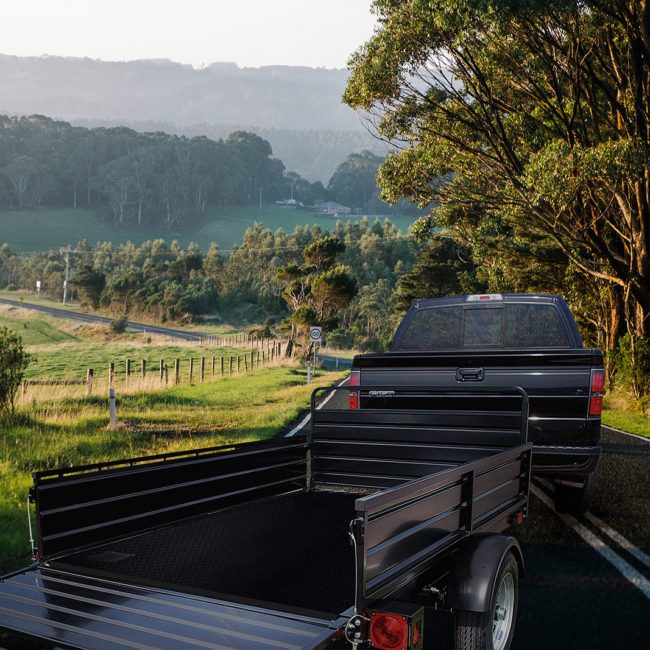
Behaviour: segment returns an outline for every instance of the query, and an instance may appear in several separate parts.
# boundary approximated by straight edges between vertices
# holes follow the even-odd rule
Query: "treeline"
[[[348,299],[343,308],[328,312],[328,342],[337,345],[355,345],[369,349],[381,349],[390,338],[395,322],[394,300],[400,280],[414,266],[419,248],[410,237],[401,233],[389,221],[369,223],[367,219],[337,224],[330,234],[317,226],[297,228],[290,234],[256,225],[246,231],[242,244],[228,256],[222,255],[215,243],[202,253],[196,244],[182,249],[176,242],[152,241],[140,245],[100,243],[93,247],[81,241],[70,256],[71,288],[83,303],[116,316],[145,314],[162,322],[200,321],[205,318],[226,318],[237,322],[290,328],[290,322],[283,323],[292,313],[287,298],[288,281],[281,271],[305,266],[305,252],[310,247],[318,251],[321,242],[336,242],[326,266],[323,253],[318,262],[312,250],[313,269],[303,271],[313,279],[322,271],[314,290],[320,296],[318,306],[339,304],[334,296],[343,272],[347,275],[345,292]],[[54,251],[17,257],[5,243],[0,249],[0,288],[33,290],[39,280],[42,294],[57,299],[62,296],[66,261],[62,253]],[[317,300],[308,299],[300,303],[315,307]]]
[[[0,117],[0,207],[7,209],[38,208],[42,206],[106,208],[117,226],[128,224],[158,223],[168,229],[205,211],[207,207],[241,205],[275,200],[288,193],[283,162],[272,157],[271,145],[257,135],[242,131],[234,132],[227,139],[215,141],[202,137],[187,138],[161,133],[139,133],[124,127],[87,129],[36,115],[28,117]]]
[[[286,172],[282,161],[274,157],[270,144],[258,135],[244,131],[233,132],[226,139],[213,140],[200,136],[190,138],[158,132],[142,133],[123,127],[87,129],[35,115],[28,117],[0,117],[0,209],[37,209],[43,207],[89,207],[97,210],[119,227],[156,224],[169,233],[213,207],[257,205],[291,197],[307,206],[333,200],[355,209],[377,213],[418,211],[412,204],[404,203],[394,208],[380,201],[375,176],[383,158],[367,151],[351,155],[337,167],[327,187],[320,182],[310,183],[295,172]]]

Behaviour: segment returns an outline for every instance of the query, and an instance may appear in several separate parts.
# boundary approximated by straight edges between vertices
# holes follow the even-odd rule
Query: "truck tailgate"
[[[419,353],[399,352],[356,357],[355,365],[361,372],[361,382],[364,387],[383,386],[443,386],[478,385],[495,388],[505,385],[519,385],[529,394],[530,417],[528,435],[530,441],[542,445],[574,445],[597,444],[599,432],[598,422],[587,419],[593,350],[576,350],[536,352],[517,352],[507,351]],[[422,408],[413,400],[400,398],[383,400],[362,400],[362,408],[400,408],[415,409]],[[466,368],[480,373],[478,382],[459,382],[459,375]]]
[[[113,650],[126,648],[183,650],[193,648],[262,650],[267,649],[299,650],[321,648],[339,627],[340,621],[325,621],[286,614],[184,594],[88,577],[38,566],[4,578],[0,583],[0,628],[45,640],[56,646],[90,649]]]

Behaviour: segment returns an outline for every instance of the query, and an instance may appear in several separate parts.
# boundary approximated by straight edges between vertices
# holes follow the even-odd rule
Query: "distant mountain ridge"
[[[22,57],[0,54],[0,113],[17,114],[41,114],[83,125],[124,124],[140,130],[139,125],[161,123],[166,130],[189,135],[203,134],[213,137],[231,130],[233,125],[243,125],[267,138],[285,164],[311,180],[327,181],[335,166],[350,153],[364,148],[382,152],[386,150],[366,132],[358,115],[340,102],[348,76],[348,70],[284,66],[268,66],[257,68],[242,68],[233,63],[213,63],[203,68],[159,59],[113,62],[84,58],[70,58],[54,56]],[[289,132],[303,132],[293,144]],[[304,133],[319,132],[318,137]]]
[[[358,116],[340,102],[348,75],[347,71],[283,66],[271,66],[260,68],[241,68],[234,64],[215,63],[201,69],[167,60],[141,60],[125,62],[107,62],[98,60],[57,57],[23,57],[0,55],[0,110],[24,114],[39,113],[59,116],[63,118],[122,119],[133,121],[155,120],[172,122],[179,125],[203,123],[250,124],[262,127],[306,129],[358,130],[362,128]]]

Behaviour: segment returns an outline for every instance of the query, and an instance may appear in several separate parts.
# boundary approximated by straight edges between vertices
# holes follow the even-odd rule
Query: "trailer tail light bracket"
[[[424,608],[410,603],[394,602],[371,612],[369,626],[370,648],[377,650],[422,650],[423,644]]]
[[[591,371],[590,395],[589,402],[589,417],[600,417],[602,413],[604,388],[605,386],[605,371],[602,369],[595,369]]]

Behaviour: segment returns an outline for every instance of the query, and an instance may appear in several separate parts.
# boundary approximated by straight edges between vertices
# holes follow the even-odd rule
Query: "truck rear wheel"
[[[456,650],[509,650],[514,634],[518,600],[519,567],[514,555],[510,551],[505,558],[496,579],[489,611],[483,612],[456,611]]]
[[[574,514],[584,514],[590,509],[593,495],[594,473],[586,477],[582,485],[563,483],[556,480],[554,499],[555,510],[559,513]]]

